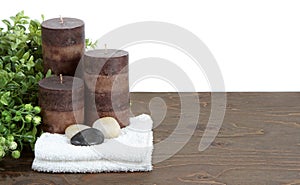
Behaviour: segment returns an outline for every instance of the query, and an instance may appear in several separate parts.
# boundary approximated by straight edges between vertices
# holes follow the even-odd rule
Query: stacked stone
[[[95,121],[100,118],[105,117],[112,117],[116,118],[122,128],[129,124],[130,104],[129,86],[128,71],[128,52],[121,50],[107,49],[99,50],[95,50],[87,51],[84,55],[84,70],[85,92],[85,123],[91,125]]]

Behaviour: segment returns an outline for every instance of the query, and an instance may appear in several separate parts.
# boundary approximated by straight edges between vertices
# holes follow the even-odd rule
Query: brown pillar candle
[[[39,105],[41,106],[42,112],[43,123],[42,127],[44,131],[54,133],[58,133],[63,134],[65,130],[69,125],[76,124],[84,123],[84,85],[83,80],[75,77],[67,76],[63,76],[59,77],[54,75],[53,77],[45,78],[39,82]]]
[[[42,23],[42,46],[44,66],[44,74],[50,69],[57,75],[61,74],[65,75],[74,76],[77,66],[84,52],[85,42],[84,26],[84,22],[81,20],[73,18],[56,18],[47,20]]]
[[[84,67],[85,95],[85,123],[91,125],[96,119],[109,116],[117,119],[121,127],[127,126],[129,123],[130,106],[129,105],[130,101],[128,71],[128,52],[121,50],[107,49],[99,50],[95,50],[87,51],[84,55],[84,61],[83,63]]]

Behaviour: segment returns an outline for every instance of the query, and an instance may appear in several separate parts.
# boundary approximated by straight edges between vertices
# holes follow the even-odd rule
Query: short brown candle
[[[66,128],[70,125],[84,122],[84,85],[83,80],[75,77],[65,76],[52,76],[54,77],[45,78],[39,82],[39,103],[41,107],[42,111],[43,124],[42,127],[44,131],[54,133],[58,133],[63,134]]]
[[[107,49],[99,50],[95,50],[87,51],[84,55],[84,79],[86,88],[85,89],[85,112],[85,120],[86,124],[92,124],[96,119],[109,116],[117,119],[121,127],[127,126],[129,124],[130,102],[128,72],[128,52],[121,50]]]
[[[74,76],[77,66],[84,52],[85,41],[84,28],[84,22],[81,20],[73,18],[56,18],[47,20],[42,23],[42,46],[44,65],[44,74],[50,69],[57,75],[61,74],[65,75]]]

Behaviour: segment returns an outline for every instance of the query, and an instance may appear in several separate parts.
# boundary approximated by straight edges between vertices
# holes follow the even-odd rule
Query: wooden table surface
[[[142,184],[171,184],[230,185],[275,185],[279,184],[290,185],[300,184],[300,93],[227,93],[227,103],[225,117],[219,133],[209,148],[202,152],[198,150],[199,143],[207,124],[210,115],[211,93],[198,93],[200,101],[200,119],[191,139],[186,144],[178,142],[171,143],[170,145],[185,145],[182,149],[170,158],[154,165],[152,172],[136,173],[112,173],[90,174],[52,174],[35,172],[30,169],[33,158],[32,154],[28,153],[19,160],[5,159],[0,162],[0,184],[14,184],[18,185],[29,184]],[[162,119],[158,112],[152,111],[153,120],[156,126],[154,130],[154,143],[158,144],[166,139],[174,130],[182,114],[180,103],[180,98],[177,93],[131,93],[132,111],[135,115],[142,113],[149,113],[149,102],[152,98],[159,97],[163,99],[167,108],[166,116]],[[152,110],[159,110],[163,104],[159,104],[159,99],[151,104]],[[194,110],[189,108],[185,113],[185,119],[189,120],[189,115],[199,114]],[[196,93],[183,93],[180,97],[189,97]],[[189,133],[181,132],[182,136]],[[153,154],[162,155],[157,151]]]

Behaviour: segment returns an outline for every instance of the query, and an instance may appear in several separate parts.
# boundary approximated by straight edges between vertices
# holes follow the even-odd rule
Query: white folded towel
[[[69,140],[65,135],[59,134],[43,133],[37,140],[35,146],[35,158],[32,165],[33,170],[45,172],[53,172],[57,173],[61,172],[82,173],[108,172],[129,171],[152,171],[152,165],[153,137],[152,127],[153,122],[150,116],[145,114],[143,114],[136,117],[130,118],[130,125],[122,129],[121,130],[121,134],[118,138],[110,139],[105,139],[104,143],[99,145],[87,146],[77,146],[71,145]]]

